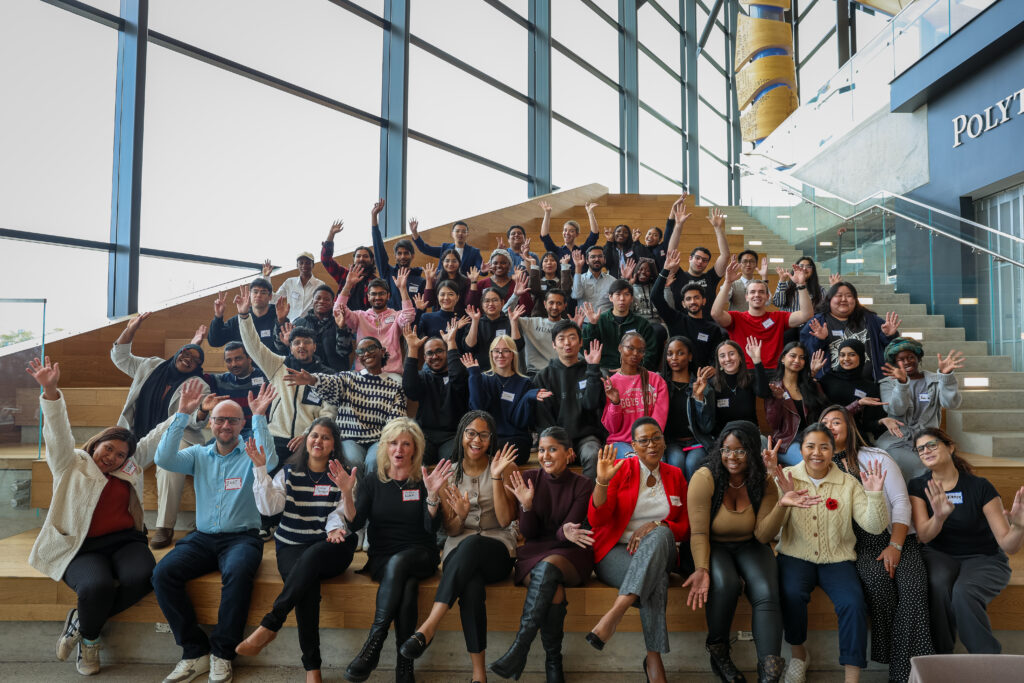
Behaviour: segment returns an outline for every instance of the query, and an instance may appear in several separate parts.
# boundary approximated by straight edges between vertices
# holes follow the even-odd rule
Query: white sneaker
[[[71,608],[68,613],[61,634],[58,639],[56,645],[56,656],[59,661],[66,661],[71,654],[80,639],[79,625],[77,615],[77,609]]]
[[[209,659],[209,675],[208,679],[209,683],[230,683],[233,678],[231,660],[223,659],[216,656],[211,653]]]
[[[191,659],[181,659],[177,664],[172,672],[164,679],[163,683],[188,683],[203,674],[209,671],[209,659],[205,656]]]
[[[783,682],[786,683],[805,683],[809,655],[807,660],[791,657],[786,667]]]
[[[88,644],[84,640],[80,640],[78,644],[78,650],[76,666],[78,672],[82,675],[93,675],[99,673],[100,669],[100,651],[103,647],[98,639],[92,644]]]

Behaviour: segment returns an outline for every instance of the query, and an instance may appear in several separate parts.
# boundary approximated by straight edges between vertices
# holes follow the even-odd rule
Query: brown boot
[[[149,542],[150,547],[153,549],[160,549],[170,546],[173,540],[173,529],[164,527],[160,527],[155,529],[153,534]]]

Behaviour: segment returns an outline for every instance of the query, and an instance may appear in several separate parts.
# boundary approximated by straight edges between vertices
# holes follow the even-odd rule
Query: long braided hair
[[[642,398],[645,416],[651,416],[653,412],[654,397],[651,392],[650,380],[649,377],[650,373],[641,363],[639,366],[639,373],[641,380]],[[626,344],[629,339],[633,337],[640,338],[646,345],[646,341],[640,333],[633,331],[624,334],[619,343],[620,346]]]

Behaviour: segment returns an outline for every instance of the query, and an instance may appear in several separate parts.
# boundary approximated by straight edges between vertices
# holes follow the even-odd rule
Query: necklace
[[[308,478],[316,485],[322,484],[321,483],[327,474],[327,470],[321,472],[319,478],[314,478],[312,470],[307,469],[306,473]]]
[[[735,489],[740,489],[745,487],[746,483],[744,482],[738,485],[735,485],[730,482],[729,483],[730,488]]]

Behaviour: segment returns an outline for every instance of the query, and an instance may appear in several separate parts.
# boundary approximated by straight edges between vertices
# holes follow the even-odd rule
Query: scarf
[[[200,345],[188,344],[179,349],[171,359],[162,362],[154,368],[143,384],[136,403],[133,431],[138,438],[142,438],[169,416],[171,398],[180,385],[192,377],[201,377],[203,373],[202,364],[204,360],[204,353]],[[177,370],[176,362],[182,352],[189,349],[198,351],[200,363],[191,373],[185,374]]]
[[[838,346],[837,353],[840,352],[845,348],[849,348],[855,352],[859,359],[859,363],[855,368],[847,370],[838,365],[830,372],[833,376],[844,381],[854,383],[864,378],[866,352],[864,344],[856,338],[847,338]]]

